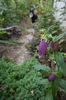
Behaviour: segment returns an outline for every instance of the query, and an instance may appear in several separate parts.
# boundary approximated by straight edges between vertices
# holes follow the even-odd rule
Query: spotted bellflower
[[[56,76],[55,74],[52,74],[48,77],[48,81],[51,82],[55,80]]]
[[[64,62],[66,62],[66,59],[64,59]]]
[[[46,40],[42,40],[39,45],[39,46],[38,50],[39,58],[42,58],[45,54],[47,49],[48,43],[44,41]]]
[[[52,40],[50,47],[52,50],[56,49],[58,47],[58,43],[57,42],[53,42]]]
[[[0,86],[0,90],[1,89],[4,87]]]

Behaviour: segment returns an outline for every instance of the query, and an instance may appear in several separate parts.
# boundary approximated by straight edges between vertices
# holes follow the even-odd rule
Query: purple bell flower
[[[54,43],[52,41],[50,47],[52,49],[54,49]]]
[[[58,43],[57,42],[53,42],[52,40],[50,47],[52,50],[56,49],[58,47]]]
[[[4,87],[0,86],[0,90],[1,89]]]
[[[52,74],[48,77],[48,81],[51,82],[55,80],[56,76],[55,74]]]
[[[42,40],[39,45],[38,51],[39,57],[40,58],[44,56],[46,52],[48,44],[46,43],[48,42],[43,41],[45,40]]]
[[[56,49],[58,47],[58,43],[56,41],[54,46],[55,46]]]
[[[64,59],[64,62],[66,62],[66,59]]]

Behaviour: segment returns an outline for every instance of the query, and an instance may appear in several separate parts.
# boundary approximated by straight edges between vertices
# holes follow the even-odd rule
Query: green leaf
[[[64,37],[64,33],[63,33],[58,36],[54,38],[56,39],[52,40],[55,42]]]
[[[56,33],[58,31],[56,30],[51,32],[53,33],[52,34]]]
[[[45,96],[45,100],[53,100],[52,90],[49,90],[47,93],[46,98]]]
[[[61,80],[60,84],[62,88],[66,91],[66,80]]]
[[[44,79],[40,81],[40,84],[44,84],[44,85],[48,83],[49,83],[48,79]]]
[[[0,40],[0,44],[1,43],[12,45],[23,45],[25,43],[16,42],[3,40]]]
[[[61,67],[61,68],[63,72],[64,76],[66,76],[66,63],[64,63],[64,56],[63,58],[62,53],[59,52],[55,54],[55,58],[58,66]]]
[[[55,99],[56,95],[57,97],[57,93],[60,83],[60,79],[61,81],[60,77],[55,76],[57,77],[56,78],[52,83],[52,93]]]
[[[48,66],[38,65],[34,65],[36,66],[32,66],[37,70],[43,70],[48,72],[49,70],[50,72],[50,68]]]
[[[60,45],[63,41],[64,43],[64,39],[61,39],[59,42]]]
[[[52,84],[50,84],[52,83],[47,80],[49,79],[44,79],[40,81],[39,84],[44,85],[45,88],[47,88],[51,87]]]

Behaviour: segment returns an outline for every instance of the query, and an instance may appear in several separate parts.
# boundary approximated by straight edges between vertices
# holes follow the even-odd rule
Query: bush
[[[41,74],[39,74],[41,73],[32,68],[33,65],[38,64],[39,64],[37,60],[34,58],[32,58],[29,62],[25,62],[22,64],[18,66],[13,64],[12,62],[6,61],[2,59],[1,61],[0,59],[0,86],[2,86],[2,89],[0,89],[0,100],[36,100],[40,99],[38,100],[42,100],[44,99],[43,94],[44,96],[43,86],[38,85],[37,82],[39,82],[42,78]]]

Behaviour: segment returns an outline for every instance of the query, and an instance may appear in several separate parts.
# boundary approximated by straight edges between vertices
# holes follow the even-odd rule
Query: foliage
[[[54,7],[53,9],[53,4],[52,0],[48,0],[44,1],[41,1],[40,4],[40,13],[41,13],[39,22],[41,23],[39,24],[38,25],[38,26],[40,37],[39,39],[42,40],[46,40],[44,41],[48,43],[47,53],[45,54],[48,56],[48,60],[50,56],[52,60],[53,59],[54,60],[53,56],[53,52],[58,51],[65,51],[64,47],[63,49],[64,40],[65,42],[64,38],[64,34],[66,34],[62,32],[62,28],[60,28],[60,24],[62,24],[58,21],[56,21],[53,15],[55,11]],[[55,50],[51,50],[50,48],[51,44],[51,42],[56,43],[58,44],[57,48]]]
[[[15,25],[20,23],[20,20],[21,22],[23,18],[27,16],[28,16],[29,12],[31,7],[34,7],[31,5],[35,5],[34,6],[39,4],[38,0],[0,0],[0,28],[4,28]],[[3,38],[3,34],[7,34],[5,33],[7,32],[2,31],[1,33],[0,31],[0,38]],[[8,31],[7,33],[8,34]]]
[[[46,57],[50,60],[51,64],[47,66],[46,65],[42,65],[34,58],[33,58],[28,62],[24,62],[24,63],[20,65],[16,65],[9,61],[3,60],[5,59],[0,60],[0,100],[56,100],[58,92],[62,91],[60,92],[66,93],[66,69],[65,71],[66,63],[64,62],[64,58],[65,56],[66,58],[66,52],[65,54],[60,52],[58,52],[62,50],[61,43],[63,43],[64,39],[64,32],[63,34],[59,34],[62,33],[62,29],[60,27],[61,22],[56,22],[54,17],[53,15],[55,10],[53,7],[53,0],[15,0],[0,0],[0,28],[5,27],[16,24],[17,23],[22,19],[24,15],[28,15],[30,8],[31,7],[36,6],[34,5],[39,6],[38,9],[39,13],[41,14],[40,19],[38,22],[40,22],[40,24],[38,24],[38,29],[41,34],[38,35],[38,39],[32,41],[28,47],[30,50],[36,53],[33,55],[37,56],[38,55],[37,51],[39,42],[42,40],[46,41],[48,45],[46,54],[42,56],[48,56]],[[0,39],[0,43],[5,43],[12,44],[21,45],[21,43],[19,43],[8,41],[1,41]],[[40,45],[41,53],[44,47]],[[5,34],[5,31],[1,32],[0,33],[1,34]],[[51,80],[49,82],[49,78],[50,76]],[[53,46],[53,50],[51,47],[51,46]],[[57,48],[54,47],[56,45]],[[64,57],[62,56],[64,55]]]
[[[32,4],[38,4],[38,0],[34,1],[36,0],[33,1],[33,0],[28,1],[30,0],[25,1],[27,0],[6,0],[8,1],[4,0],[1,0],[0,3],[0,24],[1,22],[0,27],[4,27],[13,25],[19,23],[19,22],[23,17],[23,16],[28,14],[29,10],[29,6]]]
[[[56,53],[55,56],[55,58],[59,69],[61,67],[62,72],[63,71],[64,76],[66,76],[66,72],[65,67],[66,67],[66,63],[64,63],[64,58],[61,53]]]
[[[47,0],[41,3],[42,7],[44,10],[40,10],[42,11],[42,13],[40,17],[40,24],[38,24],[38,28],[41,29],[38,31],[40,31],[42,35],[41,36],[41,40],[46,40],[46,42],[48,42],[52,40],[54,39],[52,38],[54,38],[58,35],[60,34],[58,33],[62,32],[62,29],[60,27],[61,22],[55,20],[54,15],[53,17],[55,10],[53,6],[52,0]],[[41,9],[41,7],[39,8]]]
[[[40,15],[40,24],[38,24],[39,34],[40,32],[40,38],[38,38],[42,41],[43,40],[48,43],[48,47],[46,53],[47,54],[43,56],[46,57],[47,55],[47,59],[51,61],[49,62],[51,62],[49,66],[43,65],[37,65],[33,66],[35,69],[40,71],[42,75],[43,79],[37,84],[40,84],[44,86],[45,87],[44,90],[45,88],[44,92],[46,90],[45,100],[56,100],[57,98],[58,91],[59,93],[62,89],[63,93],[66,93],[66,91],[64,87],[66,82],[65,77],[66,79],[66,70],[65,72],[66,67],[65,69],[66,63],[64,61],[64,57],[63,57],[61,52],[58,51],[61,51],[63,49],[61,45],[62,42],[63,44],[64,40],[64,34],[66,33],[62,33],[62,29],[60,27],[61,22],[60,24],[60,22],[56,22],[54,17],[53,15],[55,10],[54,10],[52,5],[51,7],[50,1],[51,0],[47,1],[47,0],[43,2],[42,1],[40,11],[42,15],[41,17]],[[49,76],[52,76],[50,75],[54,76],[53,75],[57,77],[56,78],[54,77],[50,83],[49,80]],[[44,52],[45,47],[42,46],[40,47],[40,44],[39,47],[41,48],[41,53]],[[53,46],[55,49],[51,49],[51,43],[53,43]],[[38,53],[39,55],[39,50]],[[39,60],[41,60],[40,58]],[[47,4],[49,5],[46,5]],[[56,45],[56,48],[55,47]],[[49,69],[51,70],[48,70]]]
[[[36,65],[34,64],[39,64],[39,62],[34,58],[33,58],[28,62],[24,62],[23,64],[19,65],[15,65],[11,62],[3,60],[5,59],[0,60],[0,85],[2,85],[2,89],[0,89],[0,100],[14,100],[12,99],[17,100],[24,100],[22,99],[27,100],[35,100],[37,99],[44,100],[40,98],[44,98],[44,95],[43,86],[37,84],[37,82],[39,82],[42,78],[41,73],[36,71],[32,66]]]
[[[15,64],[11,62],[7,60],[7,61],[3,59],[1,60],[0,61],[0,86],[2,86],[2,88],[0,90],[0,99],[2,100],[6,99],[5,100],[9,99],[8,100],[12,99],[11,100],[15,99],[17,100],[21,99],[28,100],[34,100],[32,99],[37,100],[35,99],[44,100],[55,100],[52,98],[56,98],[57,94],[57,91],[62,88],[61,87],[62,85],[63,91],[65,91],[64,88],[63,83],[65,86],[65,82],[63,79],[61,82],[61,78],[63,74],[60,73],[64,73],[60,70],[62,69],[57,70],[58,64],[57,67],[56,66],[55,71],[52,72],[50,68],[48,66],[44,66],[39,63],[35,58],[33,58],[28,62],[24,62],[23,64],[19,65],[13,65]],[[53,82],[49,82],[48,80],[48,76],[52,73],[55,73],[56,75],[56,77],[54,81]],[[36,70],[34,69],[35,67],[36,69]],[[40,71],[37,71],[38,70]]]
[[[3,99],[8,100],[6,99],[11,100],[15,99],[18,100],[22,99],[27,100],[34,100],[32,99],[37,100],[35,99],[44,100],[56,100],[52,98],[56,98],[57,94],[57,91],[62,88],[64,92],[66,91],[64,87],[65,83],[65,80],[61,80],[63,74],[60,73],[64,73],[60,68],[58,71],[58,67],[60,66],[57,65],[54,71],[50,71],[52,70],[47,66],[44,66],[39,63],[35,58],[33,58],[28,62],[24,62],[24,63],[20,65],[16,65],[8,60],[2,59],[0,61],[0,84],[1,88],[0,91],[0,100],[5,100]],[[53,82],[49,82],[48,80],[48,76],[52,73],[56,74],[56,77],[54,81]],[[59,56],[60,58],[60,55]]]
[[[66,76],[66,73],[65,69],[66,63],[64,63],[64,59],[61,53],[59,52],[57,53],[55,53],[56,67],[55,65],[54,71],[51,67],[50,69],[49,66],[39,65],[34,65],[33,67],[37,70],[39,70],[42,74],[43,77],[44,75],[44,79],[41,80],[38,84],[44,85],[45,89],[47,89],[46,92],[46,96],[45,100],[56,100],[57,96],[57,92],[61,90],[62,87],[63,92],[66,93],[66,87],[65,89],[66,84],[66,80],[63,79],[63,76]],[[53,82],[53,80],[51,81],[48,80],[49,76],[53,74],[57,75],[56,76],[56,78],[55,78]]]

